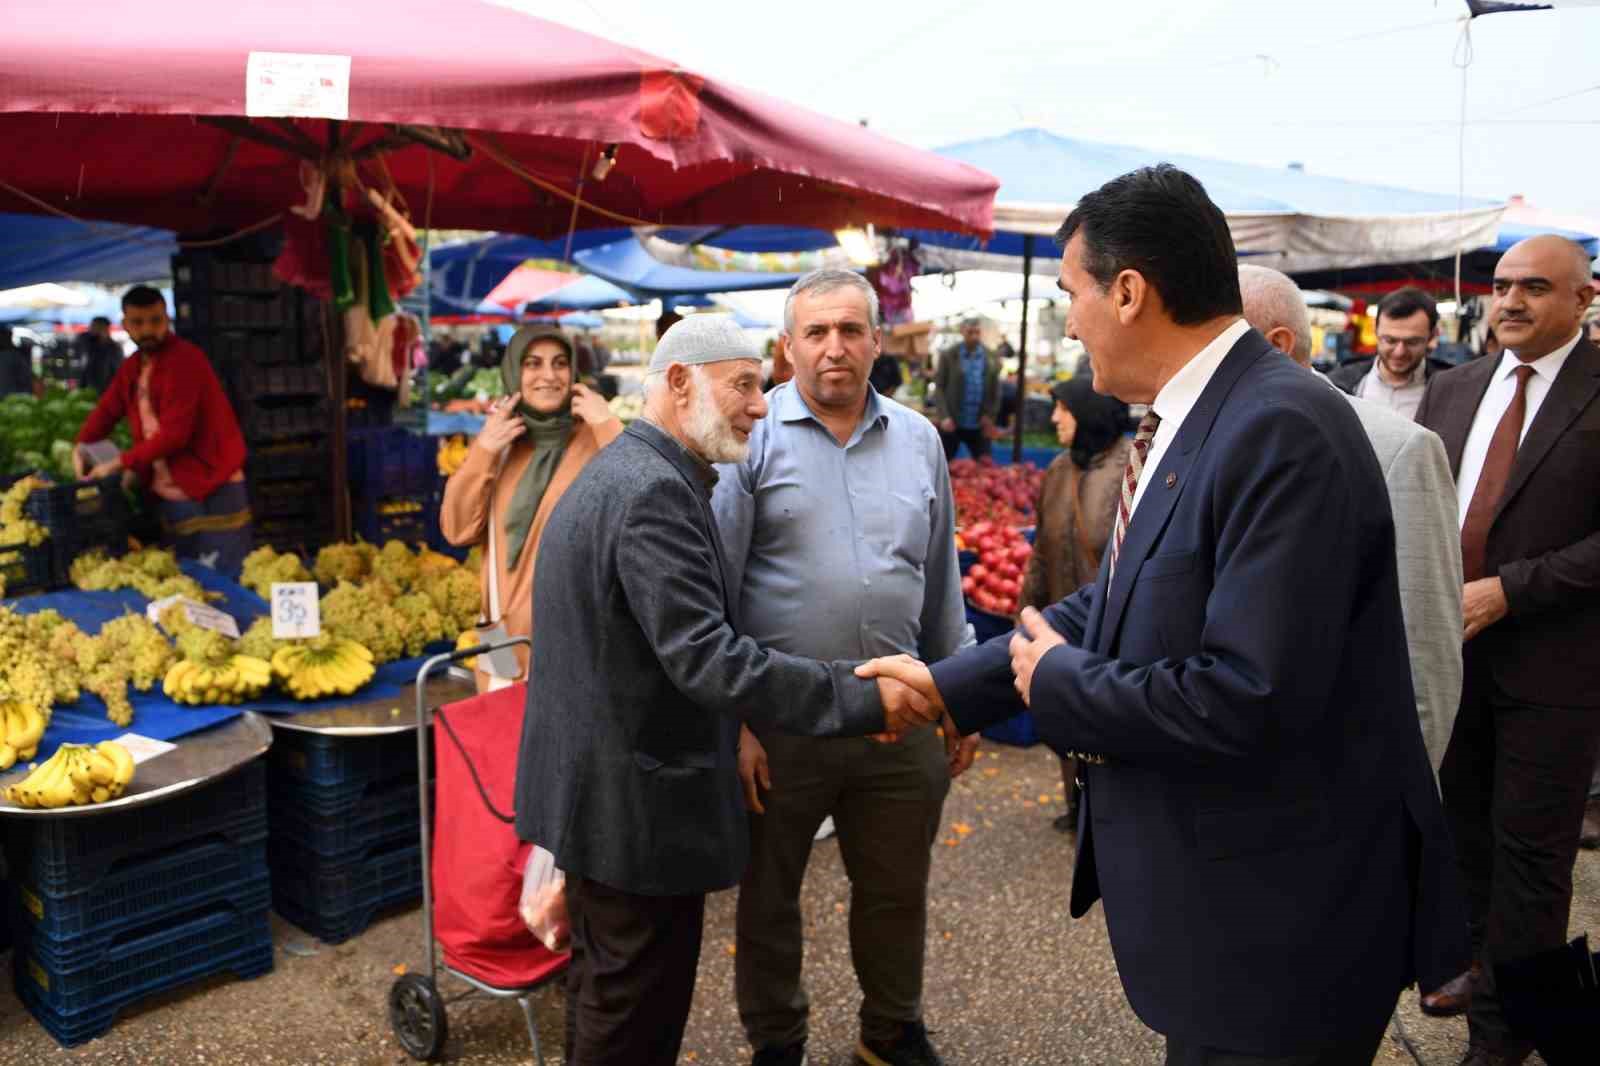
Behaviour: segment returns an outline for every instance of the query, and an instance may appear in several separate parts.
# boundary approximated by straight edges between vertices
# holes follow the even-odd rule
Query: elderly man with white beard
[[[749,837],[736,760],[740,719],[761,729],[816,736],[900,735],[937,719],[924,699],[896,681],[857,679],[853,662],[820,662],[764,649],[738,632],[739,599],[709,506],[717,462],[743,462],[755,422],[766,414],[758,354],[726,317],[692,316],[674,325],[661,339],[648,370],[644,416],[588,464],[553,512],[540,544],[533,595],[533,644],[516,792],[518,836],[550,851],[565,874],[573,947],[567,986],[567,1063],[577,1066],[668,1066],[676,1061],[694,986],[706,893],[737,884],[748,858]]]

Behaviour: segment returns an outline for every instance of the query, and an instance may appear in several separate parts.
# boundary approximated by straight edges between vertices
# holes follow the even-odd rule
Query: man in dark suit
[[[1505,351],[1435,376],[1419,409],[1418,421],[1441,436],[1456,476],[1464,569],[1464,683],[1462,703],[1439,776],[1468,892],[1477,977],[1469,1019],[1472,1064],[1519,1063],[1528,1057],[1531,1045],[1513,1035],[1500,1010],[1492,969],[1564,944],[1585,799],[1600,746],[1600,465],[1600,349],[1581,335],[1581,321],[1595,290],[1586,253],[1558,236],[1539,236],[1513,246],[1496,265],[1490,322]]]
[[[846,736],[905,731],[935,719],[922,697],[887,677],[876,684],[853,676],[852,663],[815,661],[764,650],[735,632],[739,587],[730,581],[709,504],[716,462],[743,462],[754,422],[765,414],[758,355],[729,318],[696,315],[671,326],[657,347],[646,382],[646,414],[587,465],[550,516],[538,554],[530,680],[518,770],[516,827],[521,838],[547,848],[565,873],[573,957],[568,979],[567,1062],[576,1066],[669,1066],[676,1061],[697,972],[705,893],[737,884],[747,860],[749,836],[737,762],[738,722],[797,734]]]
[[[1413,701],[1387,490],[1371,446],[1347,399],[1285,359],[1242,319],[1235,251],[1225,219],[1192,176],[1165,165],[1128,174],[1083,197],[1057,235],[1065,246],[1060,283],[1072,298],[1067,334],[1083,341],[1092,361],[1095,390],[1152,407],[1136,436],[1121,507],[1097,580],[1043,612],[1024,612],[1024,629],[932,666],[879,659],[859,672],[898,675],[947,707],[964,734],[1030,706],[1040,734],[1057,752],[1079,754],[1086,767],[1070,913],[1080,917],[1100,898],[1123,985],[1138,1016],[1167,1037],[1168,1064],[1357,1064],[1372,1060],[1402,988],[1415,979],[1430,989],[1456,974],[1468,953],[1448,840]]]

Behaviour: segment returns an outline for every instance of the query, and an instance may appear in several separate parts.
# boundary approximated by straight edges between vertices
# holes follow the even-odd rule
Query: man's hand
[[[995,423],[993,417],[986,415],[980,416],[980,429],[987,435],[992,436],[995,428]]]
[[[885,730],[890,739],[897,740],[915,730],[934,723],[940,720],[940,711],[934,708],[926,698],[913,687],[887,676],[881,676],[876,679],[885,714]]]
[[[90,469],[90,462],[82,444],[76,444],[73,449],[72,458],[74,471],[77,478],[81,480],[86,478]]]
[[[1036,608],[1024,608],[1019,618],[1018,630],[1014,633],[1009,646],[1014,676],[1014,686],[1026,705],[1031,706],[1031,680],[1039,660],[1054,647],[1066,644],[1065,639],[1048,625]]]
[[[92,480],[111,476],[122,472],[123,468],[120,457],[100,464],[89,470],[86,476]]]
[[[738,755],[738,772],[744,791],[747,808],[754,813],[764,813],[764,807],[760,799],[760,791],[772,789],[767,758],[764,747],[747,726],[741,725]]]
[[[940,732],[945,744],[950,778],[954,780],[967,770],[973,764],[979,744],[979,735],[963,737],[947,711],[941,721]]]
[[[1508,605],[1501,579],[1493,576],[1469,582],[1463,586],[1463,612],[1464,620],[1463,641],[1470,641],[1486,628],[1505,617],[1508,612]]]
[[[957,427],[954,418],[946,417],[939,422],[939,429],[946,433],[954,433]]]
[[[927,666],[913,657],[903,653],[898,655],[870,660],[857,666],[855,672],[857,676],[865,678],[892,679],[910,687],[926,701],[932,710],[926,721],[938,721],[947,711]]]

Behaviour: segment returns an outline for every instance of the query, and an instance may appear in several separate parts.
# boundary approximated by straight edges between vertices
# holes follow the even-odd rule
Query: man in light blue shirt
[[[954,508],[941,440],[928,419],[873,391],[867,378],[879,347],[877,300],[869,284],[850,271],[820,270],[797,281],[785,306],[785,332],[795,378],[769,392],[769,413],[753,429],[747,461],[722,467],[712,504],[740,600],[743,631],[764,646],[786,652],[843,660],[907,653],[932,662],[969,643],[954,543]],[[921,1020],[928,868],[950,779],[970,765],[975,747],[947,727],[948,746],[931,727],[894,745],[863,739],[816,741],[776,735],[741,734],[740,770],[751,812],[751,859],[741,886],[737,922],[736,982],[740,1014],[759,1066],[798,1066],[805,1062],[808,1004],[801,978],[803,939],[799,893],[816,829],[831,813],[852,889],[850,943],[863,996],[857,1060],[870,1066],[938,1066]]]

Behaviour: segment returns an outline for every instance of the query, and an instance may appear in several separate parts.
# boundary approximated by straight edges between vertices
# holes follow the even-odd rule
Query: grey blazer
[[[646,895],[690,895],[737,884],[748,857],[748,832],[736,761],[739,718],[765,729],[820,736],[876,734],[886,724],[875,682],[854,677],[852,662],[822,663],[765,650],[735,632],[737,596],[730,596],[722,549],[708,505],[713,472],[658,428],[639,420],[588,463],[553,511],[540,542],[532,605],[534,638],[516,787],[516,827],[520,837],[550,850],[568,876],[586,877],[623,891]]]
[[[1436,433],[1382,406],[1348,396],[1373,447],[1385,479],[1395,526],[1399,589],[1417,709],[1425,745],[1436,776],[1448,744],[1459,705],[1463,680],[1462,643],[1462,567],[1456,490],[1444,444]]]

